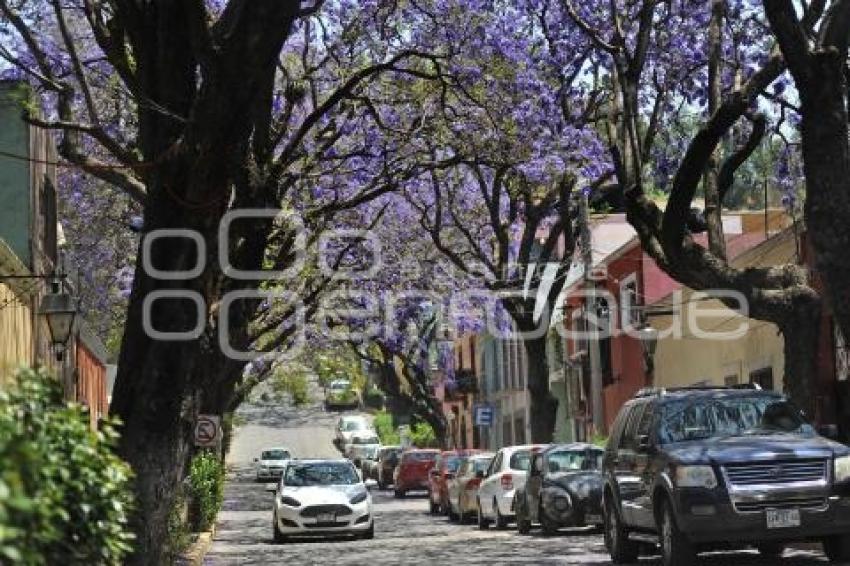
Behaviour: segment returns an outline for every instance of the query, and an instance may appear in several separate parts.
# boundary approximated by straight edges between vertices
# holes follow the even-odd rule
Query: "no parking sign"
[[[199,415],[196,421],[194,432],[194,438],[195,446],[200,447],[216,447],[220,440],[221,431],[220,424],[220,417],[216,415]]]

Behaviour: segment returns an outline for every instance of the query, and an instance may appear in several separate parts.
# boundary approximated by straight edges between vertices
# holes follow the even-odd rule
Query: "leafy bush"
[[[44,372],[27,370],[17,374],[15,383],[9,391],[0,393],[0,563],[15,563],[31,565],[54,564],[121,564],[130,550],[133,537],[128,528],[128,515],[132,504],[130,468],[113,452],[118,437],[112,422],[104,422],[98,432],[90,430],[88,414],[78,405],[64,403],[59,382]]]
[[[433,447],[437,447],[437,441],[435,433],[430,424],[420,422],[415,424],[412,428],[410,436],[412,444],[420,448]]]
[[[191,500],[191,520],[193,529],[197,531],[206,531],[211,528],[222,505],[225,471],[220,459],[212,451],[202,451],[195,455],[190,464],[189,481]]]
[[[383,445],[395,445],[400,443],[399,435],[393,424],[392,415],[384,409],[375,413],[373,421],[373,425]]]
[[[294,405],[301,406],[309,402],[309,378],[304,372],[281,370],[274,375],[270,381],[271,386],[277,395],[285,394],[289,395]]]

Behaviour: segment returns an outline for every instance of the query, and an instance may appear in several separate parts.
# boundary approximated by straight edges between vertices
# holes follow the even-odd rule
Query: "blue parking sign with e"
[[[492,406],[488,405],[477,405],[475,412],[475,420],[477,426],[491,426],[493,422],[494,410]]]

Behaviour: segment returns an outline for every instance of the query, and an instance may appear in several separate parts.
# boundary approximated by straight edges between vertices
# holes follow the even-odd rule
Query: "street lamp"
[[[644,326],[637,330],[638,338],[642,345],[644,361],[644,366],[650,385],[653,380],[654,364],[654,356],[657,348],[659,333],[660,332],[648,324],[644,324]]]
[[[70,294],[60,291],[58,285],[54,285],[53,291],[42,298],[39,314],[44,316],[47,322],[51,338],[51,343],[56,353],[57,361],[62,361],[65,349],[70,336],[77,311]]]

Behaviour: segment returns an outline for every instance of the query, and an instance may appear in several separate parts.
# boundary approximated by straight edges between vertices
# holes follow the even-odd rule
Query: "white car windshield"
[[[357,420],[359,421],[347,421],[343,423],[342,430],[347,432],[351,431],[355,431],[367,429],[366,428],[365,422]]]
[[[261,459],[264,460],[286,460],[290,458],[290,452],[283,450],[267,450],[262,452]]]
[[[292,487],[327,486],[336,485],[353,485],[359,483],[359,477],[352,465],[344,462],[330,462],[326,463],[306,463],[292,464],[287,467],[284,479],[284,485]]]
[[[331,383],[330,388],[333,391],[344,391],[349,388],[350,384],[347,382],[335,382]]]

